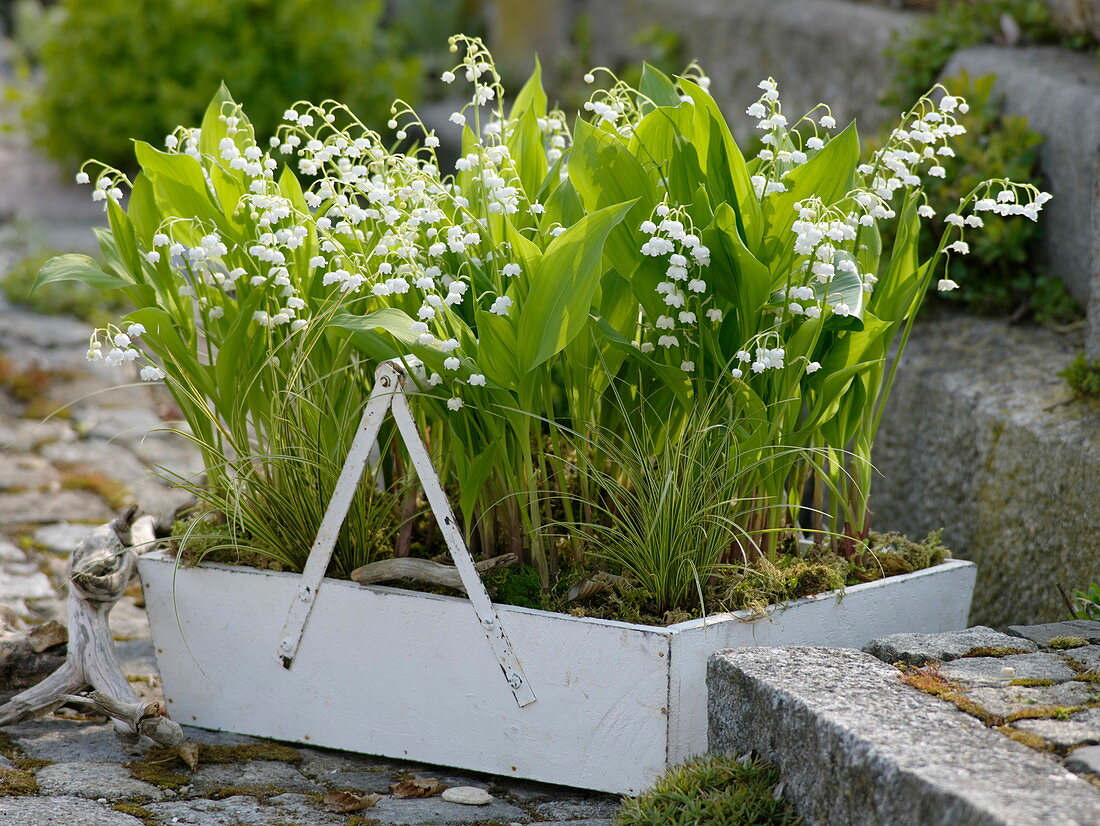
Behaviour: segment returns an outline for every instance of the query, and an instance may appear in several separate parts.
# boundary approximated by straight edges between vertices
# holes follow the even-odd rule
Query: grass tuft
[[[634,799],[625,799],[614,820],[615,826],[695,826],[702,823],[711,826],[795,826],[803,821],[784,800],[776,798],[774,792],[779,779],[779,772],[775,767],[757,760],[743,762],[735,757],[726,755],[709,755],[670,769],[651,789]]]

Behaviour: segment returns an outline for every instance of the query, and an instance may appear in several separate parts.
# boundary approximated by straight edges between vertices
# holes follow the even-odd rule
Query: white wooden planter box
[[[661,628],[563,615],[504,605],[496,608],[538,701],[520,708],[508,687],[468,600],[325,578],[292,669],[283,669],[275,655],[286,613],[299,585],[299,575],[212,564],[178,569],[172,557],[153,552],[138,561],[170,716],[184,724],[610,792],[638,794],[670,765],[707,750],[706,658],[725,648],[794,644],[857,647],[884,633],[949,631],[965,627],[976,573],[973,563],[953,560],[929,569],[797,601],[765,618],[751,619],[746,612],[723,614]]]

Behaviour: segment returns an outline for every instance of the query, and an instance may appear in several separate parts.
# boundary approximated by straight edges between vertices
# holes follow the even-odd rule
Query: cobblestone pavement
[[[254,826],[404,824],[569,824],[573,826],[607,826],[619,802],[612,796],[331,751],[273,745],[246,737],[185,728],[188,738],[200,744],[199,766],[193,773],[175,758],[136,759],[123,753],[109,724],[57,716],[0,730],[0,824],[7,826],[124,826],[184,824],[195,826]],[[161,479],[164,473],[188,475],[201,469],[201,458],[182,436],[172,433],[174,407],[164,390],[141,385],[120,387],[133,379],[120,371],[91,366],[83,357],[90,330],[82,321],[30,313],[0,300],[0,605],[31,621],[65,619],[66,567],[71,551],[93,525],[107,521],[119,507],[134,501],[146,512],[160,514],[180,496]],[[126,675],[143,698],[160,699],[159,679],[140,591],[134,588],[113,608],[111,625]],[[489,790],[494,800],[485,806],[462,805],[439,798],[398,799],[389,795],[390,785],[406,777],[435,777],[448,786],[471,786]],[[323,808],[324,793],[335,789],[384,795],[375,806],[354,814],[331,814]],[[48,208],[68,218],[60,224],[47,215],[41,219],[64,235],[87,216],[57,187]],[[0,145],[0,175],[22,156],[10,146]],[[18,180],[45,180],[42,169]],[[0,247],[0,274],[9,263]],[[15,692],[0,692],[0,702]]]

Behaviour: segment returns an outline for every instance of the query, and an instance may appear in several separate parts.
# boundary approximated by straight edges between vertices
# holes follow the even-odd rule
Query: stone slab
[[[1039,647],[1034,643],[1016,638],[984,626],[976,626],[957,632],[926,634],[898,634],[883,636],[872,641],[861,650],[887,663],[903,663],[920,666],[932,661],[945,662],[963,657],[975,648],[1016,648],[1023,652],[1035,652]]]
[[[124,763],[134,759],[123,753],[112,725],[91,724],[65,720],[43,720],[7,727],[3,729],[29,757],[58,763],[73,762]]]
[[[29,599],[46,599],[58,596],[47,575],[40,572],[18,574],[11,571],[12,566],[8,565],[5,572],[0,578],[0,600]]]
[[[1068,769],[1078,773],[1100,775],[1100,746],[1084,746],[1075,749],[1066,757],[1065,764]]]
[[[1072,620],[1060,622],[1026,626],[1018,625],[1009,626],[1006,630],[1009,634],[1030,640],[1042,646],[1048,646],[1051,640],[1057,637],[1081,637],[1091,643],[1100,643],[1100,622],[1085,620]]]
[[[965,70],[972,76],[997,75],[997,91],[1003,95],[1006,112],[1027,117],[1029,126],[1045,138],[1040,148],[1040,165],[1054,198],[1042,212],[1042,247],[1049,271],[1063,279],[1068,289],[1084,306],[1099,296],[1100,262],[1092,245],[1100,218],[1100,189],[1096,186],[1100,173],[1100,71],[1094,56],[1051,47],[1013,48],[982,46],[957,51],[943,73],[946,78]]]
[[[141,821],[134,817],[115,811],[109,806],[90,800],[72,797],[0,797],[0,822],[7,826],[93,826],[142,826]]]
[[[1100,645],[1091,645],[1064,651],[1065,656],[1087,671],[1100,671]]]
[[[872,491],[873,526],[919,536],[942,528],[944,543],[959,557],[976,562],[978,571],[970,622],[1000,628],[1026,617],[1035,623],[1065,618],[1065,607],[1054,583],[1072,593],[1100,580],[1100,414],[1100,408],[1075,398],[1057,373],[1070,363],[1080,348],[1069,337],[1026,326],[950,315],[916,324],[876,440],[873,462],[878,471]]]
[[[794,647],[732,650],[713,655],[708,666],[710,745],[713,750],[737,754],[755,750],[779,766],[788,797],[811,826],[924,826],[949,823],[955,826],[1085,826],[1093,823],[1100,804],[1100,792],[1043,755],[992,730],[947,703],[902,684],[897,670],[867,654],[853,650]]]
[[[94,799],[105,798],[112,800],[139,798],[160,801],[164,796],[163,791],[156,786],[133,778],[128,770],[120,765],[104,763],[80,762],[53,764],[40,769],[36,776],[41,792],[48,795],[81,797]]]
[[[570,821],[598,819],[610,819],[620,807],[616,799],[608,797],[589,800],[573,800],[553,801],[536,805],[534,809],[535,818],[551,821]]]
[[[56,553],[69,554],[82,542],[88,537],[92,529],[88,524],[74,524],[63,521],[57,523],[45,525],[35,530],[33,537],[35,541],[47,549]]]
[[[104,501],[94,494],[83,490],[60,490],[55,492],[24,491],[0,494],[0,524],[7,525],[53,523],[59,521],[102,523],[114,518],[114,514]]]
[[[342,826],[346,823],[347,817],[326,813],[301,795],[281,795],[266,802],[261,802],[251,796],[237,795],[220,800],[197,799],[165,802],[145,805],[154,814],[159,824],[166,826],[238,826],[243,823],[252,826],[285,826],[297,823],[312,826]]]
[[[505,801],[497,800],[483,806],[471,806],[447,802],[438,797],[415,799],[399,799],[386,796],[367,812],[367,816],[376,819],[386,826],[421,824],[450,824],[488,822],[499,822],[508,823],[527,819],[523,810]]]
[[[1088,702],[1094,690],[1091,686],[1082,682],[1071,681],[1049,686],[1029,687],[1008,685],[1003,687],[978,687],[966,691],[967,697],[992,714],[1007,717],[1014,713],[1045,706],[1070,707],[1082,705]]]
[[[1089,708],[1071,715],[1068,720],[1048,719],[1021,720],[1013,724],[1016,728],[1036,734],[1046,740],[1059,750],[1069,749],[1082,745],[1091,745],[1100,744],[1100,708]]]
[[[201,766],[193,773],[191,784],[194,790],[200,794],[231,787],[268,788],[275,788],[293,792],[319,792],[319,787],[305,777],[294,767],[286,763],[274,761],[251,761],[243,763],[232,763]]]
[[[1076,673],[1061,657],[1050,653],[1040,652],[1002,657],[983,657],[959,659],[940,666],[940,673],[947,679],[965,686],[1005,686],[1013,679],[1038,679],[1059,682],[1071,680]]]

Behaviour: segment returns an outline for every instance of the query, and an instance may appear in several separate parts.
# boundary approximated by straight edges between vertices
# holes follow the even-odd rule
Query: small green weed
[[[1058,374],[1065,379],[1070,388],[1079,396],[1091,398],[1100,398],[1100,360],[1089,360],[1083,352],[1076,357],[1072,363]],[[1096,606],[1095,613],[1100,617],[1100,585],[1093,584],[1088,593],[1096,597]],[[1082,605],[1082,610],[1088,611],[1088,606]]]

